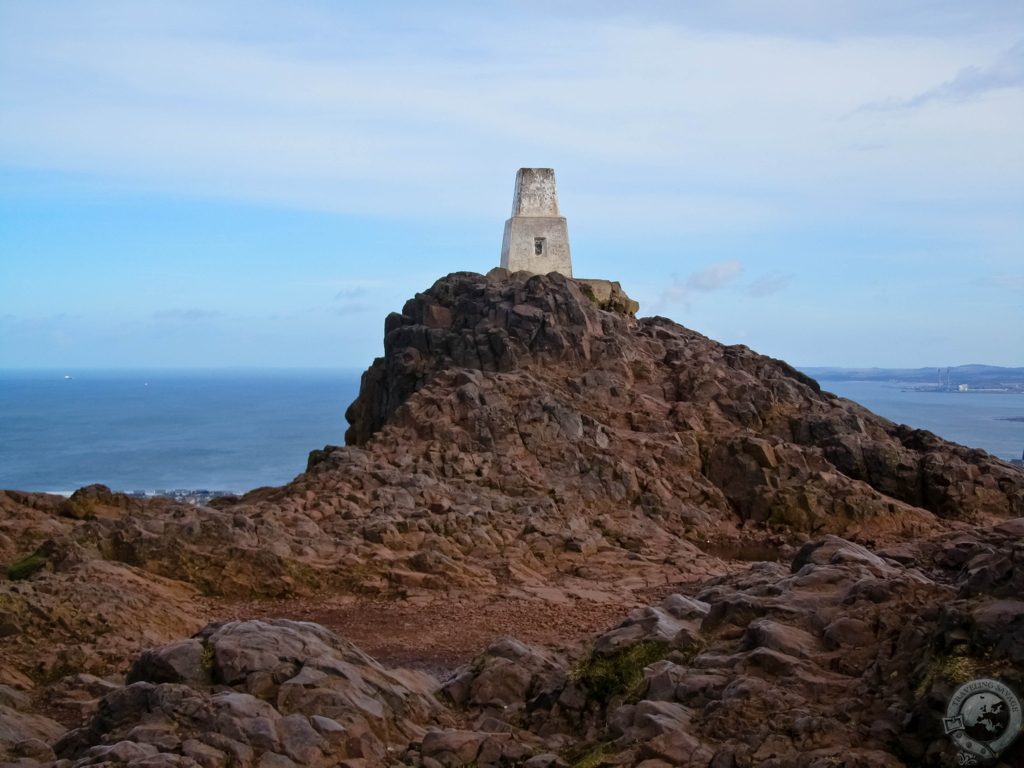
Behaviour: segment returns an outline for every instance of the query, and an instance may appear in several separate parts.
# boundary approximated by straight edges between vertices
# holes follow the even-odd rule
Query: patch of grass
[[[287,559],[283,561],[282,566],[286,574],[291,577],[296,587],[309,591],[314,591],[320,589],[323,585],[320,573],[313,567],[307,564],[294,560]],[[297,590],[292,588],[287,596],[289,596]]]
[[[207,675],[213,675],[215,651],[212,645],[204,643],[200,658],[200,665]]]
[[[573,768],[599,768],[606,763],[605,758],[609,756],[609,751],[607,743],[599,743],[588,750],[575,759],[571,764]]]
[[[63,661],[48,668],[39,668],[32,670],[28,670],[29,677],[35,682],[40,685],[50,685],[59,681],[65,677],[82,672],[83,670],[75,667],[68,663]]]
[[[58,513],[64,516],[79,520],[87,520],[95,518],[96,504],[94,500],[90,498],[70,498],[63,501],[58,508]]]
[[[7,567],[7,577],[12,580],[22,580],[30,577],[45,566],[46,560],[43,556],[37,553],[33,553],[16,561]]]
[[[790,530],[799,532],[810,530],[810,520],[807,512],[794,506],[788,505],[780,505],[773,509],[768,519],[768,524],[773,530],[780,531]]]
[[[455,709],[456,705],[450,694],[448,694],[444,689],[438,689],[433,694],[434,698],[444,707],[450,709]]]
[[[614,695],[638,696],[643,682],[643,671],[645,667],[668,656],[672,648],[667,642],[647,640],[636,643],[610,656],[597,656],[592,654],[573,669],[570,678],[581,684],[593,698],[603,703],[608,702]]]
[[[10,614],[19,613],[23,608],[24,601],[11,594],[0,592],[0,611],[4,611]]]
[[[915,689],[915,695],[918,699],[924,696],[936,680],[945,680],[958,684],[962,684],[982,675],[982,669],[985,665],[984,661],[961,653],[951,653],[953,654],[937,656],[929,665],[922,679]]]
[[[969,681],[977,677],[979,672],[980,662],[975,659],[968,656],[949,656],[944,659],[942,664],[941,671],[942,676],[956,683],[961,684]]]

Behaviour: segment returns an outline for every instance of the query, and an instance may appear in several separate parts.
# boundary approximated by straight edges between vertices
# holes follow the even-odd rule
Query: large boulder
[[[153,765],[158,755],[166,765],[327,766],[348,759],[363,759],[378,765],[388,753],[424,736],[426,724],[436,722],[443,711],[434,696],[437,682],[422,673],[385,669],[357,648],[317,624],[281,620],[253,621],[209,625],[190,639],[145,652],[131,668],[126,686],[107,695],[90,723],[67,734],[54,746],[58,755],[84,765],[119,762]]]

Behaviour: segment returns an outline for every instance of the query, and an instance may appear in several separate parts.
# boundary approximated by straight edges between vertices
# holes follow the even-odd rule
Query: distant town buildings
[[[914,391],[983,394],[1024,394],[1024,383],[1018,380],[1000,381],[995,380],[989,375],[981,377],[975,376],[975,380],[954,382],[952,378],[953,372],[951,367],[936,369],[937,376],[935,383],[922,383],[908,384],[905,389]],[[962,379],[972,375],[969,371],[957,370],[957,376]],[[1012,372],[1019,369],[1007,369]]]
[[[214,498],[229,496],[237,496],[234,492],[222,490],[192,489],[157,489],[152,491],[140,490],[125,491],[125,495],[141,498],[160,497],[169,498],[173,500],[198,506],[205,506]]]

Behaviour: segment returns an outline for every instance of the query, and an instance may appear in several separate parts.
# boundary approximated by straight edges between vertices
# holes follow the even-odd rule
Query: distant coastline
[[[905,369],[885,368],[801,367],[801,371],[818,380],[853,382],[871,382],[888,383],[913,392],[934,392],[964,394],[999,394],[1024,395],[1024,367],[1006,367],[973,364],[969,365]]]
[[[895,422],[930,431],[944,438],[974,448],[980,448],[1007,461],[1019,460],[1024,449],[1024,395],[988,396],[971,397],[972,391],[928,389],[880,377],[876,379],[851,378],[841,379],[817,378],[823,389],[859,403],[874,412]]]
[[[166,498],[195,505],[206,505],[213,499],[223,497],[237,498],[240,494],[233,491],[223,490],[191,489],[178,489],[166,490],[162,489],[148,490],[135,490],[113,489],[115,493],[121,493],[130,497],[143,498]],[[44,493],[69,498],[76,492],[72,490],[49,490]]]

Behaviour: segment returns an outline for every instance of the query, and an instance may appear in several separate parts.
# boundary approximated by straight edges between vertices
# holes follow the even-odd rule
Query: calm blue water
[[[65,381],[63,372],[0,372],[0,488],[67,491],[96,481],[124,491],[185,488],[237,491],[287,482],[304,469],[308,452],[329,443],[342,444],[346,425],[343,413],[358,391],[358,372],[346,371],[231,372],[215,371],[69,372],[74,378]],[[823,388],[857,401],[887,418],[931,430],[946,438],[986,450],[1003,458],[1018,458],[1024,448],[1024,422],[1000,421],[999,417],[1024,416],[1024,396],[904,392],[898,386],[876,382],[821,381]]]
[[[1024,417],[1024,395],[1010,394],[958,393],[904,391],[895,383],[869,381],[831,381],[823,379],[819,381],[823,389],[858,402],[876,413],[894,421],[929,430],[946,439],[972,447],[981,448],[1003,459],[1019,459],[1024,449],[1024,422],[1003,421],[1006,417]]]
[[[284,371],[0,372],[0,488],[65,492],[95,481],[123,491],[185,488],[238,491],[288,482],[305,468],[307,453],[328,443],[342,444],[347,423],[343,412],[358,392],[358,372],[336,371]]]

